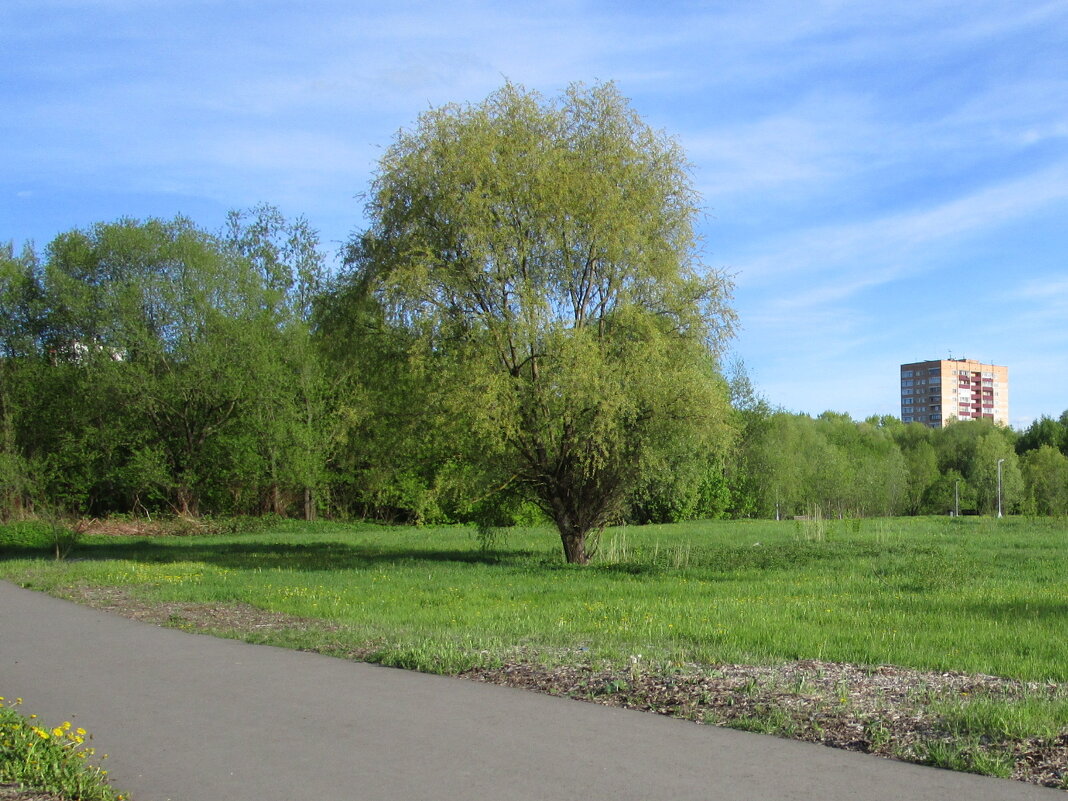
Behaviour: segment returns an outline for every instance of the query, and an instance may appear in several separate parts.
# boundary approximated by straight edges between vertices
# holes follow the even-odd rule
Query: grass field
[[[0,577],[50,592],[77,585],[125,588],[149,602],[244,603],[266,610],[331,622],[331,640],[366,650],[378,661],[444,673],[522,658],[546,663],[643,664],[658,667],[683,664],[771,663],[800,659],[991,674],[1031,681],[1068,680],[1068,586],[1065,556],[1068,551],[1068,521],[1061,519],[919,518],[851,521],[722,521],[612,529],[605,533],[593,565],[583,568],[563,565],[557,536],[547,528],[506,531],[491,552],[481,551],[471,528],[408,528],[353,524],[283,522],[265,531],[233,535],[140,538],[88,535],[64,562],[48,558],[44,532],[32,522],[0,527]],[[292,646],[321,635],[311,632],[272,635]]]

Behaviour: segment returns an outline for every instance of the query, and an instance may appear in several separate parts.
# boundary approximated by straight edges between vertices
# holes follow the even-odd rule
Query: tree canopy
[[[452,446],[476,454],[490,485],[520,485],[558,527],[568,562],[587,562],[586,536],[618,517],[629,493],[653,471],[681,473],[725,447],[730,435],[728,392],[718,369],[717,352],[733,327],[729,281],[698,262],[693,226],[698,210],[683,153],[671,139],[647,126],[612,85],[574,86],[554,102],[509,83],[477,106],[448,106],[425,113],[411,130],[402,131],[381,162],[367,208],[373,224],[353,247],[352,280],[382,305],[384,324],[406,332],[409,358],[432,382],[446,381],[440,414],[461,421],[466,441]]]

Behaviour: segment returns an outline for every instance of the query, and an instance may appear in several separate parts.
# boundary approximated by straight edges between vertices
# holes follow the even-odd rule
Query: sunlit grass
[[[117,792],[107,783],[107,771],[92,763],[95,751],[87,744],[88,734],[84,729],[75,727],[68,720],[51,727],[32,714],[25,717],[16,710],[22,700],[0,698],[0,783],[16,784],[26,790],[55,794],[60,797],[82,801],[123,801],[124,795]]]
[[[547,528],[508,532],[494,553],[481,554],[472,530],[461,527],[415,529],[368,525],[284,523],[262,534],[142,539],[87,537],[65,563],[34,556],[32,536],[17,527],[0,528],[0,544],[7,540],[9,558],[0,560],[0,576],[48,591],[76,584],[126,587],[152,600],[215,603],[242,602],[286,614],[327,620],[343,627],[330,635],[336,646],[376,644],[381,661],[447,672],[480,662],[507,660],[517,654],[546,661],[605,660],[622,664],[638,653],[648,663],[759,663],[811,659],[986,673],[1028,680],[1068,679],[1068,589],[1064,566],[1068,529],[1064,520],[925,519],[829,521],[823,539],[813,539],[800,522],[724,521],[617,529],[605,532],[595,564],[585,568],[562,565],[558,538]]]

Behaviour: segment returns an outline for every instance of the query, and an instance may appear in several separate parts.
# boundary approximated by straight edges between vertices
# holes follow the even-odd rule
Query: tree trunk
[[[566,560],[568,564],[588,565],[590,556],[585,547],[586,535],[597,526],[589,512],[589,505],[583,506],[576,502],[575,495],[550,487],[543,497],[544,508],[549,514],[560,534]]]
[[[177,495],[179,514],[183,516],[196,517],[198,512],[198,508],[197,499],[192,488],[183,483],[178,486]]]
[[[561,536],[566,559],[569,564],[574,564],[585,565],[589,563],[589,557],[585,548],[585,530],[573,530],[567,532],[561,531]]]

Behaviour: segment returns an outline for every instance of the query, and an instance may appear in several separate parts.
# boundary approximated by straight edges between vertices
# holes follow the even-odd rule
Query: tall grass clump
[[[828,523],[824,516],[821,508],[817,503],[808,509],[807,514],[795,520],[798,539],[805,542],[822,542],[826,539],[828,528]]]

